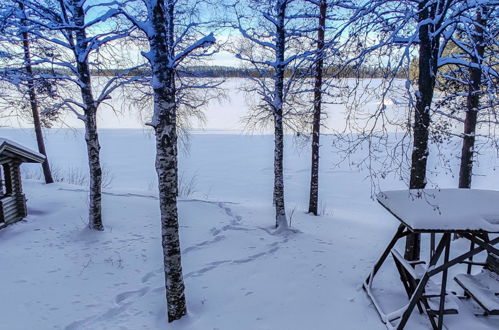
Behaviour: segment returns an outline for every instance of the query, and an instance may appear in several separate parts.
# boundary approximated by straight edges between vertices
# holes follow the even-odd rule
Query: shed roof
[[[13,158],[21,160],[22,162],[35,163],[41,163],[45,160],[45,156],[39,153],[8,139],[0,137],[0,159],[5,158]]]

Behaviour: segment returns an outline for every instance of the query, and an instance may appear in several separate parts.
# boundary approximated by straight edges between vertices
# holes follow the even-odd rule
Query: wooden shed
[[[6,226],[22,219],[27,215],[26,199],[22,189],[20,166],[23,163],[41,163],[46,159],[43,155],[38,153],[7,139],[0,138],[0,229]]]

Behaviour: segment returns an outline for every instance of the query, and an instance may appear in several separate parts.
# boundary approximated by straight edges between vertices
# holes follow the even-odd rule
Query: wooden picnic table
[[[383,322],[390,328],[403,329],[415,308],[427,315],[434,329],[442,329],[444,314],[454,314],[459,311],[452,306],[452,299],[446,299],[446,292],[448,269],[460,263],[472,262],[473,256],[484,251],[499,257],[499,251],[495,246],[499,241],[499,236],[489,240],[489,234],[499,233],[499,191],[467,189],[426,189],[422,190],[403,190],[380,192],[377,197],[378,202],[394,216],[401,223],[392,239],[362,286],[372,301]],[[375,276],[390,254],[393,258],[409,299],[408,304],[391,313],[385,313],[371,289]],[[397,242],[411,233],[431,234],[430,261],[408,261],[394,248]],[[457,234],[461,237],[470,241],[470,250],[454,257],[450,258],[451,239],[453,234]],[[436,274],[441,274],[439,284],[433,281]],[[437,245],[434,239],[439,236]],[[439,262],[443,253],[443,261]]]

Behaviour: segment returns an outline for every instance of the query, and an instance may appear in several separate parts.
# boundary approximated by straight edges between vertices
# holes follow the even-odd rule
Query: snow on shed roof
[[[45,156],[33,150],[8,139],[0,137],[0,157],[3,156],[10,157],[14,156],[20,158],[24,162],[41,163],[45,160]]]
[[[379,193],[377,199],[388,211],[415,231],[423,232],[440,231],[474,231],[499,232],[499,191],[471,189],[424,189],[422,190],[407,190],[387,191]]]

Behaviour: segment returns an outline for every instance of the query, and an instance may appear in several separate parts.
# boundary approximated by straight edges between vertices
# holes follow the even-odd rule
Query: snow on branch
[[[207,48],[215,44],[216,40],[213,33],[210,33],[210,34],[196,41],[192,44],[184,49],[178,54],[174,57],[173,61],[174,62],[170,64],[174,67],[184,59],[198,49],[203,48]]]

